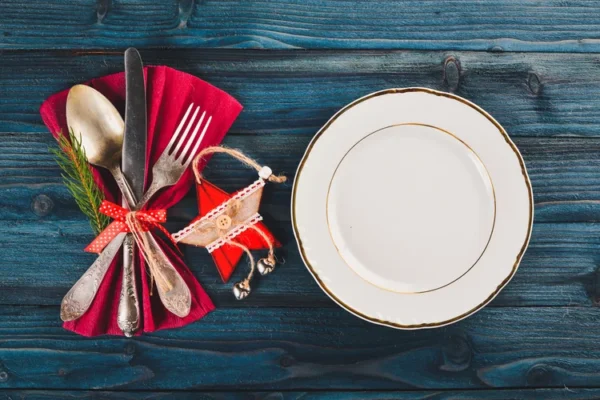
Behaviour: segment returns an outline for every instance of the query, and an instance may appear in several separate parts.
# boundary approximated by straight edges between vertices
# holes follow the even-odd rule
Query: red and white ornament
[[[267,181],[282,183],[286,177],[274,176],[270,168],[261,166],[238,151],[222,147],[205,148],[196,158],[194,164],[198,202],[199,216],[186,227],[173,235],[175,241],[205,248],[211,254],[223,281],[227,283],[244,252],[250,259],[250,273],[245,279],[234,285],[233,291],[236,299],[242,299],[248,296],[251,290],[250,283],[256,268],[261,275],[266,275],[274,270],[276,262],[273,248],[280,245],[262,221],[262,216],[258,213],[264,187]],[[258,170],[258,178],[255,182],[231,195],[204,179],[196,166],[204,156],[218,152],[230,155]],[[250,250],[269,249],[268,256],[255,263]]]

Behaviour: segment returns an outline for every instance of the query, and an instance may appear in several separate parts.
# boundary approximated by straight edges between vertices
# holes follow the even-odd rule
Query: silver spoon
[[[85,85],[76,85],[70,89],[66,104],[67,123],[75,136],[80,140],[88,161],[93,164],[110,170],[130,208],[136,205],[134,196],[120,168],[125,125],[122,117],[110,101],[95,89]],[[81,279],[72,288],[62,301],[61,316],[64,321],[76,319],[85,313],[93,301],[106,272],[116,253],[123,242],[123,266],[122,287],[117,318],[118,324],[126,336],[132,336],[139,327],[139,302],[135,282],[135,270],[133,266],[133,239],[131,235],[122,235],[107,247]]]
[[[108,169],[112,174],[125,198],[130,205],[135,205],[136,201],[132,196],[132,192],[120,169],[124,129],[124,122],[120,114],[109,100],[103,95],[91,87],[84,85],[76,85],[70,89],[67,99],[66,114],[69,127],[80,140],[89,162],[94,165]]]

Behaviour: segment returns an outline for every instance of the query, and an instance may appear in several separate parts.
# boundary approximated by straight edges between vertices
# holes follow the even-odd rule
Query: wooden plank
[[[515,278],[494,302],[494,306],[537,305],[595,305],[600,292],[597,283],[597,258],[600,241],[600,226],[592,223],[574,223],[600,220],[600,185],[598,171],[600,167],[600,140],[587,138],[517,138],[517,145],[522,149],[534,187],[536,206],[535,224],[530,247]],[[55,305],[95,258],[81,250],[93,239],[88,224],[61,183],[60,173],[46,149],[53,143],[48,133],[34,134],[15,133],[0,135],[0,242],[4,244],[0,270],[11,270],[18,264],[19,273],[0,274],[0,304],[34,304]],[[285,245],[278,253],[287,261],[277,273],[262,280],[251,298],[235,306],[333,306],[332,302],[323,294],[305,268],[297,251],[290,225],[290,210],[291,183],[267,187],[262,210],[267,223]],[[226,138],[226,145],[240,149],[276,170],[288,173],[291,178],[309,139],[306,135],[234,135]],[[231,284],[224,285],[219,279],[211,259],[203,249],[183,246],[189,266],[219,305],[232,305]],[[223,156],[216,156],[205,172],[217,184],[231,191],[242,187],[254,179],[253,173],[239,163]],[[192,191],[182,202],[170,210],[168,228],[172,232],[179,230],[196,216],[195,195]],[[241,278],[245,272],[243,264],[232,282]]]
[[[530,51],[598,52],[600,48],[598,37],[600,5],[594,1],[567,2],[556,0],[533,2],[522,0],[498,0],[492,8],[485,2],[418,0],[393,1],[305,0],[246,1],[232,0],[206,1],[182,0],[134,0],[112,1],[50,0],[41,6],[35,2],[24,2],[17,0],[3,0],[0,4],[0,48],[10,49],[63,48],[122,48],[132,45],[140,47],[234,47],[280,49],[291,48],[398,49],[438,49]]]
[[[143,390],[238,390],[306,390],[321,389],[384,390],[518,388],[552,387],[559,388],[599,387],[600,338],[594,332],[600,322],[600,308],[486,308],[472,317],[446,328],[418,331],[401,331],[369,324],[340,309],[273,309],[219,309],[201,321],[183,328],[130,339],[120,337],[85,339],[62,330],[59,324],[57,307],[1,307],[0,312],[0,389],[44,388],[48,389]]]
[[[540,224],[534,226],[531,244],[515,277],[490,305],[498,307],[534,305],[543,306],[596,306],[599,300],[598,273],[598,249],[600,245],[600,226],[585,224]],[[14,271],[0,275],[0,304],[57,305],[68,290],[92,263],[95,258],[82,250],[93,238],[85,221],[74,222],[68,221],[57,222],[24,223],[9,221],[0,231],[0,240],[4,245],[4,252],[0,265],[3,271]],[[231,285],[244,277],[247,270],[243,261],[229,284],[222,284],[212,260],[204,249],[185,246],[183,250],[189,267],[218,306],[251,307],[267,306],[290,307],[299,306],[322,307],[335,307],[334,303],[321,291],[301,261],[290,227],[270,224],[286,246],[277,253],[285,260],[285,264],[279,266],[277,272],[254,283],[255,290],[250,298],[243,302],[235,302],[231,292]]]
[[[313,135],[337,110],[355,99],[374,91],[392,87],[423,86],[457,93],[483,107],[504,125],[511,136],[599,136],[600,129],[600,65],[595,54],[544,54],[453,52],[326,51],[190,50],[145,50],[142,55],[147,64],[165,64],[197,75],[236,96],[246,107],[232,129],[232,133],[253,135],[265,133]],[[40,102],[53,93],[90,78],[122,70],[122,53],[97,51],[81,52],[19,52],[5,51],[0,57],[0,132],[45,132],[38,113]]]
[[[493,400],[535,400],[543,398],[549,400],[596,400],[600,395],[600,389],[562,388],[564,389],[532,389],[510,390],[503,389],[428,391],[320,391],[300,392],[296,391],[270,392],[259,392],[237,391],[233,392],[213,391],[106,391],[74,391],[52,390],[8,390],[0,391],[0,400],[85,400],[110,399],[133,400],[196,400],[247,399],[266,400],[270,399],[293,400],[358,400],[369,399],[384,400],[391,399],[414,400],[479,400],[483,398]]]
[[[600,141],[596,138],[551,138],[515,137],[514,141],[523,155],[533,187],[536,206],[535,222],[589,222],[600,221]],[[41,217],[54,219],[82,219],[65,191],[61,191],[61,178],[59,169],[48,149],[57,145],[48,132],[32,133],[0,133],[0,187],[7,190],[0,192],[0,203],[6,207],[0,211],[0,220],[36,221]],[[278,221],[291,221],[288,210],[292,184],[297,167],[311,139],[309,135],[277,135],[273,134],[247,135],[229,134],[224,142],[228,147],[238,148],[277,171],[289,176],[287,184],[274,186],[271,195],[266,198],[270,211]],[[248,184],[253,178],[253,172],[234,159],[217,155],[204,173],[227,190],[234,191]],[[183,222],[193,218],[195,210],[190,200],[184,206],[175,208],[175,216]],[[53,207],[49,211],[44,207]]]

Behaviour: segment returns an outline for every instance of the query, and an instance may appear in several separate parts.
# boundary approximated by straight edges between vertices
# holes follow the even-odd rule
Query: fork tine
[[[189,154],[189,158],[187,160],[184,165],[184,168],[188,169],[187,168],[193,159],[199,147],[212,120],[212,116],[209,116],[209,117],[205,126],[196,144],[192,150]]]
[[[174,134],[164,150],[167,154],[169,153],[171,148],[177,139],[181,130],[184,125],[187,118],[194,104],[192,103],[191,103],[183,117],[180,122]]]
[[[186,146],[184,148],[181,152],[179,158],[178,156],[178,160],[184,160],[189,149],[194,142],[194,140],[204,120],[206,114],[205,110],[197,122],[194,130],[192,134],[187,142]],[[184,162],[182,161],[182,165]]]
[[[193,124],[200,109],[200,107],[198,106],[190,119],[187,124],[183,134],[181,138],[179,139],[177,144],[174,150],[171,154],[171,155],[176,156],[183,143],[187,140],[188,134],[193,125]]]

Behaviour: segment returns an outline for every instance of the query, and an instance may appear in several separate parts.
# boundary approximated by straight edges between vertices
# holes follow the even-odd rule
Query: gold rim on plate
[[[339,110],[317,133],[310,142],[297,170],[292,192],[291,212],[293,229],[301,257],[311,274],[322,290],[337,303],[348,311],[368,321],[378,324],[403,329],[413,329],[438,327],[458,321],[476,312],[490,302],[512,278],[516,272],[530,240],[533,221],[533,197],[531,185],[522,156],[502,126],[490,115],[478,106],[463,98],[452,94],[431,89],[430,88],[402,88],[388,89],[372,93],[356,100]],[[347,305],[328,289],[326,285],[320,278],[308,260],[296,224],[296,193],[298,181],[305,163],[309,156],[313,147],[320,137],[331,125],[336,119],[351,108],[365,101],[382,95],[403,93],[422,92],[452,99],[460,102],[472,108],[484,116],[496,127],[516,156],[527,188],[529,200],[529,213],[527,233],[522,246],[513,265],[510,273],[485,300],[470,310],[460,315],[443,321],[419,324],[407,325],[391,321],[376,318],[364,314]],[[447,285],[454,283],[474,267],[472,265],[469,270]],[[493,235],[493,230],[490,239]]]
[[[427,293],[439,290],[455,283],[467,274],[479,261],[487,249],[493,235],[496,222],[496,196],[494,184],[487,168],[477,153],[466,143],[455,135],[448,131],[432,125],[412,122],[413,123],[403,123],[390,125],[376,130],[366,135],[353,145],[344,155],[341,159],[332,176],[329,184],[326,199],[327,203],[326,207],[327,223],[329,234],[335,248],[339,256],[352,272],[368,283],[382,290],[400,294],[416,294]],[[492,225],[487,242],[483,249],[473,264],[465,271],[457,277],[449,282],[434,288],[426,290],[407,292],[409,291],[401,291],[383,288],[364,277],[351,266],[341,253],[333,237],[329,220],[329,197],[333,181],[339,167],[348,154],[360,143],[372,135],[389,128],[400,126],[421,126],[434,129],[450,136],[465,146],[468,151],[471,152],[483,167],[486,175],[492,187],[493,205],[493,220]]]

